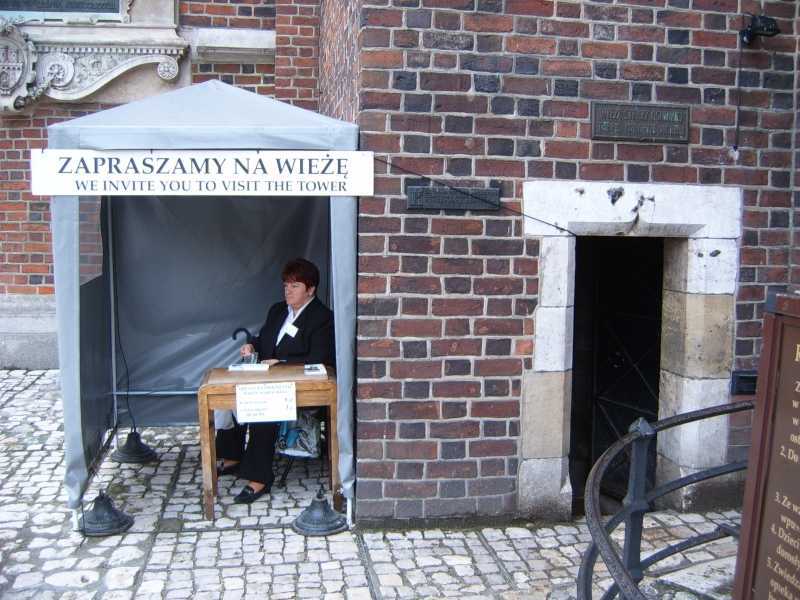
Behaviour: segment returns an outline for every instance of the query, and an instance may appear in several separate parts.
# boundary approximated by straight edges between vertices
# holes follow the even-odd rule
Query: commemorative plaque
[[[82,17],[102,19],[113,19],[124,16],[127,11],[127,2],[121,7],[122,0],[0,0],[0,13],[11,13],[23,17],[55,19]]]
[[[35,11],[63,13],[87,12],[96,13],[118,13],[120,9],[119,4],[120,0],[0,0],[0,11],[37,12]]]
[[[591,113],[591,137],[596,140],[673,143],[689,143],[689,108],[681,106],[593,102]]]
[[[408,190],[408,209],[459,210],[500,210],[500,190],[496,188],[464,188],[432,187],[410,186]]]
[[[800,297],[778,296],[771,311],[765,315],[764,346],[759,370],[757,400],[753,421],[752,438],[742,520],[742,530],[737,561],[734,597],[738,600],[800,600]]]

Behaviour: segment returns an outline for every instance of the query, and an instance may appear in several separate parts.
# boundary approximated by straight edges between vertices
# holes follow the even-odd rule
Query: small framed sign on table
[[[296,388],[294,380],[284,382],[239,384],[235,387],[237,421],[241,423],[287,421],[296,420],[297,416],[296,401]]]

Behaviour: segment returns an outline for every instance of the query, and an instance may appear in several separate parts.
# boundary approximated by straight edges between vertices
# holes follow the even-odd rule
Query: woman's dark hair
[[[307,288],[318,287],[320,276],[318,268],[311,262],[303,258],[298,257],[287,262],[282,271],[282,282],[299,282],[305,284]]]

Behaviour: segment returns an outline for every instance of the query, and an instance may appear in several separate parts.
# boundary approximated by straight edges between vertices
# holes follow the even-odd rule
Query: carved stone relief
[[[4,108],[7,101],[13,106],[17,99],[27,96],[29,88],[33,83],[36,77],[36,66],[37,52],[32,42],[11,22],[0,18],[0,95]]]
[[[0,112],[12,112],[21,110],[35,102],[43,96],[62,101],[74,101],[87,97],[122,74],[142,65],[151,64],[156,67],[156,72],[162,80],[171,81],[177,78],[179,71],[178,61],[184,54],[187,44],[173,32],[172,38],[156,44],[131,42],[90,44],[62,42],[35,42],[25,33],[20,19],[10,20],[0,18]]]

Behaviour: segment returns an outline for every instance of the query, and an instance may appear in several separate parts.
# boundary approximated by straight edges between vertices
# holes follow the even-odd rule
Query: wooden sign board
[[[743,510],[742,532],[738,551],[734,596],[735,600],[800,600],[800,297],[784,295],[777,297],[774,308],[765,315],[764,341],[758,379],[757,401],[753,420],[752,437]]]

